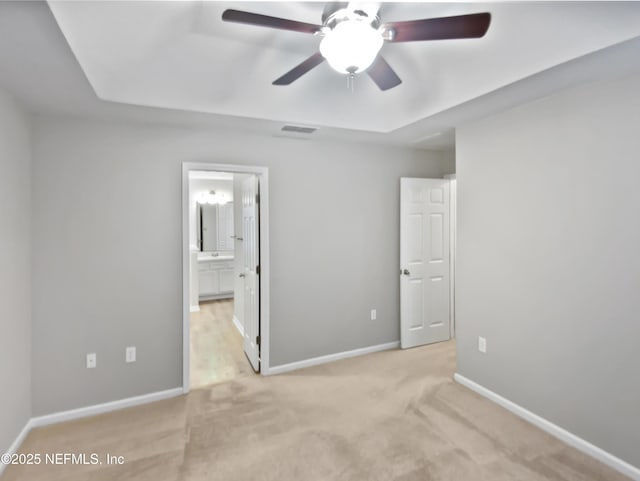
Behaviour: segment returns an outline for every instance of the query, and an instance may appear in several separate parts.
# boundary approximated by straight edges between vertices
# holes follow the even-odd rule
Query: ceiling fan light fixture
[[[373,27],[371,23],[365,19],[351,18],[340,22],[324,36],[320,44],[320,52],[334,70],[343,74],[352,74],[364,71],[372,64],[381,48],[383,43],[383,38],[381,33]]]
[[[272,82],[272,84],[280,86],[289,85],[322,63],[326,60],[335,71],[347,75],[348,85],[353,86],[353,74],[365,71],[382,92],[398,86],[403,82],[379,52],[384,42],[396,43],[479,38],[485,35],[492,21],[490,12],[382,23],[379,16],[380,3],[366,2],[338,2],[330,2],[323,10],[322,25],[311,24],[277,17],[230,9],[223,11],[222,20],[232,22],[322,36],[318,51]]]

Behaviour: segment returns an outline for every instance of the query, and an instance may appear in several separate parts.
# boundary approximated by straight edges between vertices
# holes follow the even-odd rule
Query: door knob
[[[410,271],[408,269],[404,269],[402,272],[402,274],[408,276],[410,275]]]
[[[246,275],[242,273],[240,274],[239,275],[240,278],[244,278],[245,276]]]

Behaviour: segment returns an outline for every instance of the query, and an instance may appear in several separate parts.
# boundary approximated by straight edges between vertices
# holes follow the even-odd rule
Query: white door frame
[[[189,233],[189,171],[213,171],[257,175],[260,183],[260,247],[260,336],[261,340],[260,357],[260,370],[262,375],[269,375],[269,339],[270,285],[269,236],[269,196],[268,167],[225,164],[183,162],[182,167],[182,220],[183,228],[182,249],[183,285],[183,392],[188,394],[190,387],[190,258]]]
[[[457,195],[457,181],[454,185],[453,182],[450,187],[450,334],[452,339],[455,338],[455,279],[456,247],[457,221],[456,217],[457,211],[456,199]],[[456,181],[456,174],[444,175],[444,178],[452,181]]]

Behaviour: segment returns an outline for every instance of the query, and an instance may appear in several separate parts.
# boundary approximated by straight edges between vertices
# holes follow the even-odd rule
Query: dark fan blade
[[[318,52],[313,55],[273,82],[273,85],[288,85],[290,84],[320,64],[325,60],[323,56]]]
[[[253,25],[272,28],[294,31],[304,33],[314,34],[320,30],[321,26],[275,17],[230,9],[223,11],[222,20],[226,21]]]
[[[479,13],[466,15],[398,22],[392,22],[384,25],[384,28],[393,30],[393,37],[388,41],[395,42],[403,42],[433,40],[455,39],[468,38],[478,38],[484,36],[489,26],[491,19],[490,13]]]
[[[390,89],[399,85],[402,81],[382,56],[378,55],[371,66],[367,69],[367,73],[370,77],[382,91]]]

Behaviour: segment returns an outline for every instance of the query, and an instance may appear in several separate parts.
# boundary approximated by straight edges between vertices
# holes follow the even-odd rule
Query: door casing
[[[455,339],[455,325],[456,321],[455,302],[455,287],[456,255],[457,233],[457,186],[456,173],[443,176],[450,181],[450,268],[450,335],[451,339]]]
[[[182,218],[183,236],[182,241],[183,297],[182,305],[183,319],[183,342],[182,346],[183,354],[183,392],[188,394],[190,387],[190,283],[189,218],[189,171],[212,171],[245,174],[256,174],[260,187],[260,203],[259,207],[260,223],[260,336],[261,340],[260,359],[261,375],[270,375],[269,367],[270,351],[270,320],[269,316],[270,308],[270,281],[269,234],[269,183],[268,168],[261,166],[250,166],[230,164],[202,163],[183,162],[182,167]]]

